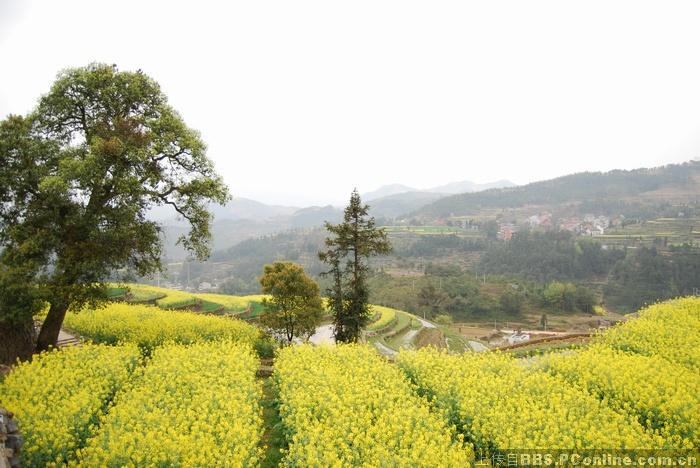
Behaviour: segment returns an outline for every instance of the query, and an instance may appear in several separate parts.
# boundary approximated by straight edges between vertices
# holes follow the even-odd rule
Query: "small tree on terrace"
[[[441,306],[449,299],[448,295],[442,291],[436,288],[434,284],[430,283],[421,288],[417,296],[418,303],[424,311],[427,310],[430,314],[430,318],[434,318],[439,314]]]
[[[161,270],[160,226],[145,217],[152,206],[167,205],[189,222],[191,230],[178,241],[198,259],[207,258],[211,216],[205,207],[208,202],[226,203],[229,192],[206,155],[205,146],[197,132],[189,128],[167,102],[157,83],[141,72],[119,72],[115,66],[94,64],[87,67],[64,71],[31,114],[25,117],[11,116],[0,123],[0,297],[0,359],[10,361],[19,356],[24,357],[33,343],[32,316],[43,301],[48,301],[49,309],[37,339],[36,350],[41,351],[55,345],[66,311],[89,303],[98,304],[104,296],[104,280],[115,270],[126,266],[142,276]],[[14,297],[20,298],[23,307],[18,307]]]
[[[289,345],[295,336],[306,339],[313,334],[322,317],[323,307],[318,285],[309,277],[305,273],[301,266],[290,262],[276,262],[264,267],[264,273],[260,280],[263,292],[272,296],[262,302],[265,308],[260,320],[262,324],[277,334],[282,334]]]

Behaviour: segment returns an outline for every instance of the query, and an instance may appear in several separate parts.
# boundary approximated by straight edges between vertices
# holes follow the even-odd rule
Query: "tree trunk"
[[[46,318],[39,333],[36,346],[36,352],[40,352],[48,350],[56,345],[62,324],[69,306],[61,303],[52,303]]]
[[[0,321],[0,364],[14,364],[17,359],[26,360],[32,356],[34,349],[34,345],[36,334],[33,320],[30,318],[22,322]]]

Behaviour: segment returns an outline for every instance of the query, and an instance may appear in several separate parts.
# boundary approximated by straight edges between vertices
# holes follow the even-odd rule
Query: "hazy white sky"
[[[505,178],[521,184],[577,171],[652,166],[700,157],[700,2],[592,1],[361,1],[253,1],[237,2],[0,0],[0,117],[29,111],[60,69],[99,61],[142,70],[155,78],[191,127],[200,130],[209,147],[209,154],[235,195],[281,204],[344,202],[353,186],[366,192],[393,181],[423,188],[463,179],[483,182]]]

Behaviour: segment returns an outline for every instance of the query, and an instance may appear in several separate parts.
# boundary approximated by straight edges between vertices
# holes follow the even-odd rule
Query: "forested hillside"
[[[678,165],[669,165],[657,168],[628,170],[616,170],[604,173],[598,172],[579,173],[517,187],[490,190],[474,193],[466,193],[443,198],[421,208],[412,214],[429,219],[451,216],[475,214],[482,208],[513,208],[528,205],[555,205],[565,203],[591,202],[616,204],[621,200],[633,201],[637,198],[653,200],[666,199],[697,200],[700,195],[700,162],[694,161]]]

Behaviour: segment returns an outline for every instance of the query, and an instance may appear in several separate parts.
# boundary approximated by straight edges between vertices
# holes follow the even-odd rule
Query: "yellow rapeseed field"
[[[305,344],[279,350],[272,379],[279,398],[279,412],[289,448],[283,450],[282,466],[466,466],[474,460],[474,450],[480,457],[511,449],[696,449],[700,447],[700,298],[686,298],[649,306],[635,318],[596,336],[590,346],[522,361],[501,352],[472,353],[456,356],[431,349],[399,352],[394,366],[366,345],[313,346]],[[18,364],[0,385],[0,405],[15,413],[25,439],[22,466],[256,466],[263,462],[262,386],[255,376],[259,363],[251,349],[261,335],[256,327],[234,319],[161,309],[155,306],[112,303],[100,309],[67,314],[64,326],[95,342],[35,356],[31,363]]]
[[[88,441],[86,448],[79,451],[79,465],[88,467],[107,466],[257,466],[263,451],[258,445],[263,432],[262,411],[259,403],[262,395],[261,385],[256,379],[258,360],[248,346],[228,341],[217,341],[190,345],[168,345],[158,348],[148,364],[116,398],[115,404],[102,419],[100,432]]]
[[[677,363],[692,369],[696,372],[700,372],[700,298],[694,297],[688,297],[665,302],[653,305],[641,310],[638,317],[628,321],[607,331],[599,337],[599,341],[612,347],[636,353],[648,355],[656,355],[669,361]]]
[[[189,292],[169,289],[167,290],[167,295],[163,298],[156,300],[156,304],[160,307],[166,309],[174,309],[183,308],[196,305],[198,300],[194,294]]]
[[[110,283],[109,287],[116,288],[126,288],[131,295],[132,300],[137,301],[143,301],[154,300],[165,297],[172,290],[144,284],[132,283]]]
[[[227,338],[253,345],[259,336],[259,331],[256,327],[239,320],[180,311],[166,311],[150,305],[135,305],[123,303],[111,303],[104,307],[96,310],[85,310],[75,313],[68,313],[64,323],[66,328],[73,330],[82,336],[96,342],[111,344],[122,342],[137,343],[146,354],[152,353],[153,349],[167,342],[173,342],[185,344]]]
[[[221,294],[206,293],[196,294],[196,298],[220,304],[225,310],[234,311],[242,311],[246,309],[251,302],[262,302],[262,300],[270,296],[262,295],[253,295],[237,296]]]
[[[86,344],[82,346],[44,353],[15,367],[0,386],[0,405],[15,413],[25,442],[22,448],[22,466],[42,466],[61,465],[74,459],[76,451],[96,429],[96,423],[117,391],[126,383],[139,360],[139,351],[135,345],[113,346]]]
[[[383,360],[372,348],[357,345],[321,346],[301,345],[282,349],[276,361],[274,377],[279,390],[280,414],[288,435],[289,447],[283,460],[283,466],[308,467],[380,466],[407,467],[460,467],[467,466],[473,455],[470,447],[465,447],[440,415],[430,411],[427,401],[417,396],[399,369]]]
[[[400,352],[397,358],[399,365],[417,384],[421,391],[430,398],[435,408],[443,410],[483,455],[493,450],[522,449],[544,449],[657,448],[664,445],[663,438],[646,433],[638,422],[631,417],[617,412],[583,390],[567,384],[564,380],[541,371],[528,369],[510,357],[500,353],[470,353],[460,356],[453,356],[431,349],[418,351]]]
[[[601,399],[605,398],[612,407],[633,414],[648,430],[657,431],[665,437],[670,445],[677,448],[700,447],[700,375],[680,365],[668,362],[657,356],[648,356],[629,353],[597,345],[579,351],[572,355],[550,355],[543,361],[544,368],[551,372],[562,376],[569,382],[584,388]]]
[[[374,312],[378,312],[380,315],[379,319],[371,323],[367,326],[367,330],[371,331],[374,330],[379,330],[389,325],[396,319],[397,315],[397,310],[392,308],[382,306],[372,305],[371,307]]]

